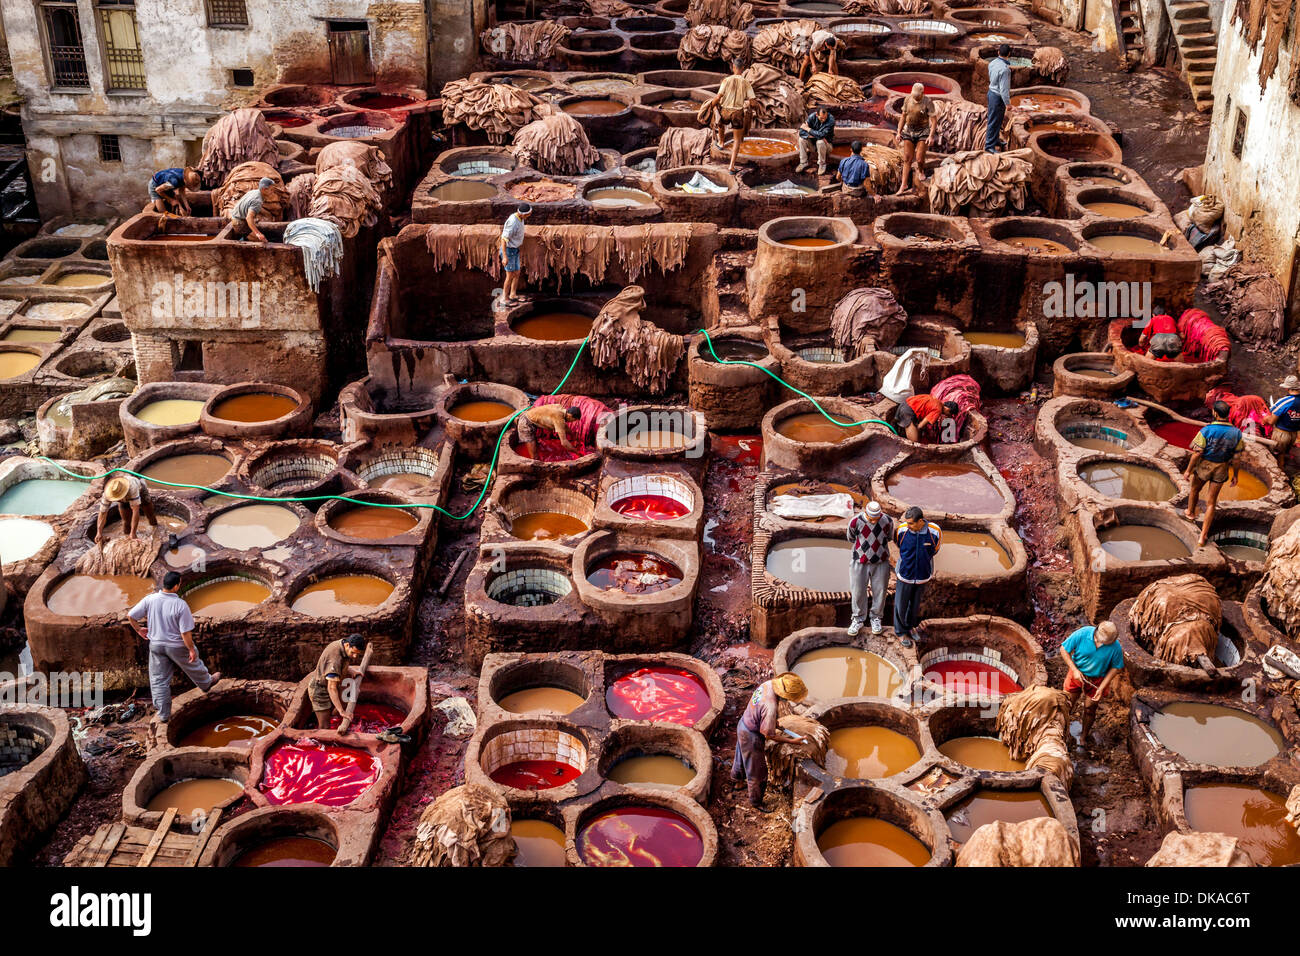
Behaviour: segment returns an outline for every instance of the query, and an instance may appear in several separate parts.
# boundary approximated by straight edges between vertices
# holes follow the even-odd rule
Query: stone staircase
[[[1217,56],[1217,38],[1206,0],[1165,0],[1185,77],[1189,85],[1197,110],[1206,111],[1213,107],[1212,86]]]

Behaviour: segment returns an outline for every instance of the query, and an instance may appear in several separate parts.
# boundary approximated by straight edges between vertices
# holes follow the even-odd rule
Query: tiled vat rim
[[[298,451],[287,456],[279,458],[259,468],[249,476],[255,485],[265,488],[271,488],[284,483],[323,478],[339,466],[335,457],[323,453],[313,456]]]
[[[211,577],[202,578],[187,586],[183,587],[179,594],[183,596],[204,587],[228,581],[250,582],[262,585],[270,589],[271,585],[251,572],[232,572]]]
[[[0,717],[0,776],[4,776],[24,766],[44,751],[49,742],[48,738],[39,731],[19,723]]]
[[[929,19],[913,19],[899,22],[898,27],[905,32],[922,33],[938,33],[954,35],[960,32],[958,27],[953,24],[941,20]]]
[[[588,760],[587,746],[577,737],[559,728],[535,728],[529,729],[506,730],[492,737],[482,748],[480,763],[486,773],[491,774],[501,767],[517,761],[528,760],[552,760],[572,766],[581,773],[586,771]]]
[[[918,348],[923,348],[931,359],[942,359],[942,353],[940,349],[927,346],[903,345],[896,345],[891,347],[887,350],[893,355],[900,356],[911,349]]]
[[[509,173],[512,169],[492,165],[489,161],[483,160],[479,161],[469,161],[459,163],[454,171],[450,175],[459,176],[482,175],[499,175]]]
[[[892,32],[890,27],[882,23],[865,22],[861,23],[845,23],[831,24],[830,31],[837,34],[846,33],[864,33],[882,35]]]
[[[437,452],[430,449],[410,448],[401,450],[387,451],[367,461],[356,469],[358,476],[366,481],[397,474],[416,473],[431,477],[436,474],[439,458]]]
[[[538,591],[552,596],[557,599],[567,596],[573,589],[573,584],[565,573],[540,566],[508,570],[492,579],[486,590],[489,598],[499,601],[509,592],[517,590]]]
[[[813,346],[799,349],[794,353],[800,359],[817,364],[845,364],[847,359],[845,350],[826,346]],[[935,350],[935,358],[939,353]]]
[[[693,511],[695,510],[694,495],[689,485],[680,479],[667,475],[637,475],[615,481],[609,488],[606,494],[606,501],[612,507],[625,498],[638,495],[657,495],[671,499]]]
[[[1217,544],[1238,545],[1258,548],[1267,552],[1270,547],[1270,539],[1267,532],[1260,532],[1242,528],[1231,528],[1211,533],[1210,540]]]
[[[1104,440],[1116,443],[1128,448],[1128,433],[1115,427],[1101,425],[1081,419],[1066,421],[1057,427],[1057,431],[1065,438],[1087,438]]]
[[[993,666],[1018,684],[1022,683],[1018,672],[1002,660],[1002,652],[986,646],[981,648],[979,652],[967,651],[955,652],[947,648],[939,648],[922,656],[918,662],[923,675],[929,666],[948,661],[967,661],[988,664]]]
[[[513,519],[523,515],[544,511],[552,511],[589,521],[594,508],[594,502],[589,496],[575,489],[556,486],[549,488],[528,487],[507,491],[501,502],[509,517]]]
[[[51,464],[31,460],[20,462],[0,475],[0,495],[15,485],[27,480],[42,479],[67,480],[83,485],[83,489],[89,485],[63,475]],[[95,473],[81,463],[69,462],[59,462],[65,467],[89,476]]]

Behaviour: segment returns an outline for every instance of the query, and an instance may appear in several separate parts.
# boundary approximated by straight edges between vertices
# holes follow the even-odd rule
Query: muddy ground
[[[702,584],[689,651],[714,666],[727,692],[727,709],[713,744],[715,780],[709,808],[721,835],[721,865],[784,865],[790,863],[789,797],[782,797],[770,815],[754,811],[728,777],[736,719],[753,685],[771,675],[772,653],[748,641],[751,496],[760,446],[757,435],[716,438],[706,483],[707,517]],[[1123,73],[1114,55],[1092,53],[1088,38],[1035,21],[1035,34],[1066,51],[1072,67],[1067,84],[1091,97],[1094,113],[1121,131],[1126,164],[1137,170],[1174,212],[1184,209],[1190,196],[1177,173],[1203,161],[1208,117],[1195,111],[1185,86],[1174,70]],[[1046,649],[1053,684],[1064,676],[1056,650],[1064,636],[1084,622],[1067,548],[1062,547],[1060,517],[1052,468],[1031,447],[1035,407],[1024,396],[988,401],[990,455],[1017,497],[1016,527],[1029,552],[1032,617],[1025,622]],[[1146,790],[1127,751],[1128,689],[1102,708],[1088,751],[1076,752],[1076,775],[1071,794],[1079,820],[1085,865],[1141,865],[1160,843]],[[432,698],[475,695],[476,677],[463,666],[463,586],[470,562],[463,563],[442,600],[437,593],[459,556],[478,544],[476,519],[444,528],[408,662],[430,667]],[[57,865],[76,840],[119,816],[121,790],[138,765],[146,724],[138,719],[124,725],[90,728],[85,743],[104,752],[87,760],[91,780],[78,803],[34,861],[39,865]],[[400,864],[408,851],[423,807],[440,793],[461,782],[465,741],[442,735],[436,714],[433,734],[408,769],[402,793],[377,855],[378,864]],[[1299,336],[1287,348],[1233,352],[1232,381],[1239,391],[1269,395],[1280,377],[1295,367]],[[9,632],[0,627],[0,648],[21,640],[8,610]],[[461,513],[474,497],[458,489],[450,509]],[[1051,395],[1049,370],[1039,376],[1039,395]],[[334,416],[319,423],[328,435]]]

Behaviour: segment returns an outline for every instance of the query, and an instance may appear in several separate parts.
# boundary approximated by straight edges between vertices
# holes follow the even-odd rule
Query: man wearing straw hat
[[[1289,375],[1281,384],[1281,388],[1288,393],[1284,398],[1280,399],[1271,406],[1265,424],[1272,426],[1270,437],[1273,442],[1273,450],[1280,467],[1285,470],[1285,464],[1291,449],[1295,446],[1297,434],[1300,430],[1300,379],[1295,375]]]
[[[786,672],[759,685],[753,692],[737,726],[737,741],[731,776],[734,781],[747,783],[748,795],[751,806],[763,813],[770,812],[763,805],[768,773],[766,761],[765,744],[767,740],[782,743],[792,743],[801,739],[779,728],[779,698],[797,703],[807,695],[807,689],[802,679],[792,672]]]
[[[882,633],[882,618],[892,561],[888,547],[894,533],[894,521],[876,501],[869,501],[849,523],[846,536],[852,544],[850,578],[852,605],[852,618],[848,632],[849,637],[856,636],[860,631],[866,616],[868,593],[870,597],[871,630],[874,635]]]
[[[127,537],[135,537],[142,510],[151,527],[157,528],[158,523],[148,489],[141,480],[131,475],[115,474],[106,483],[100,500],[95,540],[96,544],[102,544],[109,514],[116,506],[122,520],[124,532]]]

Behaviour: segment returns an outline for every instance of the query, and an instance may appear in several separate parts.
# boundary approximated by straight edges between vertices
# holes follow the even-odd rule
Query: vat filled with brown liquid
[[[518,516],[513,519],[510,526],[510,532],[513,537],[523,540],[550,540],[582,534],[589,530],[589,526],[581,520],[570,515],[558,512],[534,512]]]
[[[213,408],[212,416],[223,420],[247,423],[259,423],[273,421],[289,414],[298,408],[298,402],[289,396],[272,393],[247,393],[224,399]]]
[[[279,721],[269,716],[258,714],[229,714],[206,722],[187,732],[179,742],[179,746],[225,747],[230,746],[251,748],[254,741],[269,734],[277,728]]]
[[[358,615],[385,602],[393,592],[394,585],[378,576],[365,574],[336,574],[324,578],[302,589],[292,601],[291,608],[295,612],[317,617]]]
[[[739,157],[748,159],[767,158],[779,156],[795,152],[795,148],[792,144],[780,139],[757,137],[745,137],[740,144]],[[729,151],[730,142],[727,147]]]
[[[1285,740],[1273,726],[1247,712],[1223,706],[1189,701],[1177,701],[1152,714],[1150,720],[1151,731],[1165,746],[1193,762],[1219,766],[1257,766],[1270,760],[1286,747]]]
[[[1135,204],[1109,201],[1098,201],[1083,204],[1084,209],[1095,214],[1111,218],[1124,219],[1137,218],[1147,215],[1148,211],[1142,207]]]
[[[512,864],[517,867],[566,867],[564,831],[547,821],[515,818],[511,821],[510,831],[516,845],[517,852]]]
[[[1025,769],[1025,763],[1011,758],[1008,746],[996,737],[972,736],[952,738],[938,745],[939,752],[965,766],[973,769],[1000,772],[1020,771]]]
[[[513,330],[516,334],[532,339],[544,341],[566,341],[581,340],[589,334],[594,323],[594,318],[580,313],[558,311],[527,316],[514,323]]]
[[[514,407],[504,402],[485,400],[472,400],[459,403],[450,407],[447,412],[452,416],[464,421],[479,423],[493,422],[507,418],[515,411]]]
[[[978,828],[984,825],[1000,821],[1014,823],[1036,818],[1053,816],[1050,806],[1041,792],[1037,790],[1013,791],[982,789],[977,790],[969,797],[959,803],[946,814],[953,839],[958,843],[965,843]]]
[[[880,819],[865,817],[849,817],[833,823],[818,836],[817,845],[824,859],[833,867],[922,867],[930,860],[931,853],[920,840],[898,826]]]
[[[380,507],[372,505],[358,505],[331,515],[328,520],[328,526],[338,533],[352,537],[371,540],[382,540],[406,533],[418,525],[418,518],[410,512],[399,508]]]
[[[628,208],[652,205],[655,201],[651,194],[640,189],[614,186],[597,188],[589,190],[583,195],[586,200],[596,206],[603,208]]]
[[[898,669],[883,657],[859,648],[837,645],[813,649],[803,654],[796,660],[791,669],[803,679],[810,695],[817,700],[825,701],[841,697],[892,697],[901,688],[903,681]]]
[[[901,773],[920,759],[920,751],[912,739],[894,730],[879,726],[850,726],[833,729],[830,735],[825,764],[826,770],[838,777],[861,779],[879,779]]]
[[[271,591],[266,585],[252,579],[232,576],[199,584],[188,590],[182,595],[193,614],[211,617],[233,617],[248,611],[270,597]]]
[[[1089,238],[1086,240],[1097,248],[1105,251],[1134,253],[1141,254],[1164,254],[1170,251],[1167,247],[1161,245],[1158,241],[1138,235],[1124,234],[1105,234]]]
[[[1221,833],[1238,838],[1238,846],[1248,854],[1257,866],[1286,866],[1300,863],[1300,834],[1287,822],[1284,797],[1247,784],[1216,783],[1193,785],[1184,792],[1185,811],[1188,823],[1195,831]]]
[[[110,282],[112,277],[108,275],[94,272],[71,272],[60,275],[52,284],[57,287],[76,288],[98,286]]]
[[[609,116],[626,111],[630,108],[621,102],[605,99],[591,99],[572,102],[562,105],[562,110],[570,115],[579,116]]]
[[[200,453],[169,456],[156,460],[141,469],[139,473],[152,480],[151,485],[159,482],[206,487],[210,487],[226,475],[232,467],[231,461],[220,455]]]
[[[813,249],[830,247],[836,244],[836,240],[816,237],[791,237],[778,240],[779,244],[792,247]]]
[[[297,513],[284,506],[269,504],[249,504],[237,506],[216,516],[208,523],[207,536],[221,546],[238,550],[269,547],[292,535],[300,525],[300,519]]]
[[[0,380],[15,378],[25,374],[38,366],[42,360],[42,356],[35,353],[16,351],[0,351]]]
[[[606,775],[607,779],[632,787],[654,789],[675,790],[689,783],[696,775],[694,769],[678,757],[666,754],[654,754],[623,758],[613,765]]]
[[[322,840],[304,836],[281,836],[264,841],[242,852],[230,865],[234,867],[325,867],[331,865],[337,854],[336,848]]]
[[[1220,486],[1219,501],[1237,501],[1256,500],[1267,496],[1269,490],[1267,485],[1253,474],[1243,469],[1238,469],[1236,485],[1226,482]]]
[[[1170,500],[1177,495],[1178,489],[1174,482],[1162,471],[1152,467],[1115,461],[1104,461],[1084,465],[1078,469],[1079,476],[1086,484],[1106,497],[1134,500],[1161,502]]]
[[[512,692],[498,701],[498,705],[504,710],[514,713],[543,713],[568,714],[584,703],[585,698],[569,690],[553,686],[538,686]]]
[[[431,189],[430,194],[431,198],[444,202],[466,202],[492,199],[498,195],[497,187],[489,183],[470,180],[462,180],[449,182]]]
[[[890,494],[908,506],[916,506],[929,510],[963,514],[998,514],[1005,504],[1002,494],[977,465],[963,462],[914,462],[892,473],[886,480],[886,487]]]
[[[773,577],[797,587],[827,592],[844,592],[849,590],[850,578],[851,545],[846,539],[806,537],[790,539],[771,546],[767,552],[765,568]]]
[[[196,813],[209,814],[215,806],[243,793],[243,786],[239,782],[223,778],[194,778],[173,783],[151,798],[145,809],[149,811],[162,812],[176,807],[178,819],[188,820]]]
[[[1111,379],[1117,377],[1117,373],[1112,369],[1093,367],[1078,367],[1068,369],[1071,373],[1080,375],[1085,377],[1101,379]]]
[[[150,424],[160,426],[177,426],[195,423],[199,420],[204,403],[203,401],[180,399],[163,399],[147,403],[133,414],[135,418]]]
[[[973,346],[986,346],[1013,349],[1022,349],[1026,343],[1025,333],[1017,332],[968,331],[961,332],[963,338]]]
[[[817,411],[792,415],[776,423],[776,431],[781,435],[793,441],[806,442],[823,442],[838,443],[862,432],[863,426],[855,424],[844,426],[834,423]]]
[[[1013,564],[1010,554],[992,535],[982,532],[943,530],[942,535],[942,546],[934,558],[934,569],[937,573],[975,575],[989,575],[1010,570]]]
[[[154,589],[151,579],[129,575],[99,575],[71,574],[59,581],[47,595],[46,606],[51,612],[59,615],[75,617],[127,612]]]
[[[62,329],[29,329],[18,328],[9,330],[0,341],[12,343],[49,343],[58,341],[63,335]],[[0,366],[4,363],[5,358],[15,355],[21,355],[26,353],[18,353],[6,352],[0,354]],[[14,377],[3,375],[3,369],[0,369],[0,377]]]
[[[1099,544],[1106,553],[1119,560],[1128,562],[1158,560],[1174,560],[1190,556],[1191,551],[1181,538],[1162,528],[1143,525],[1122,525],[1098,531]]]

